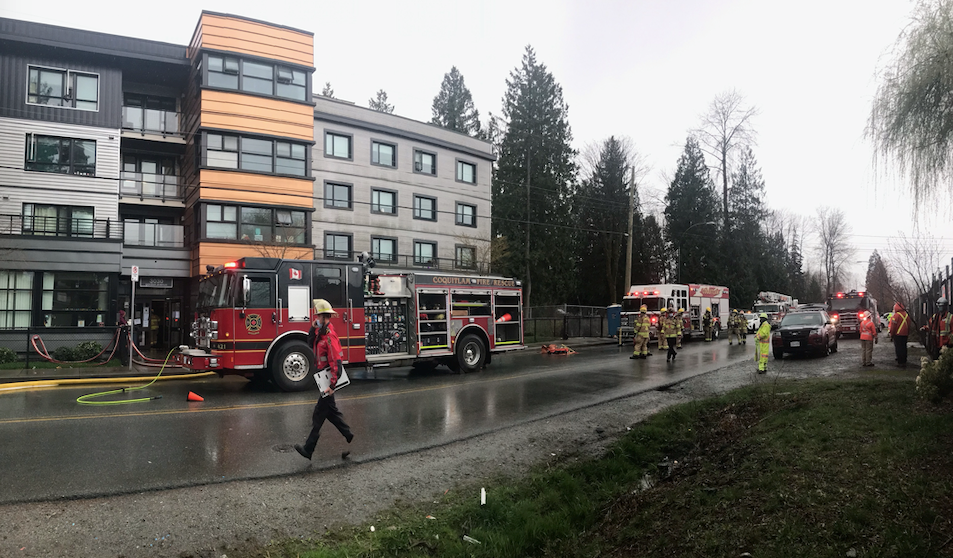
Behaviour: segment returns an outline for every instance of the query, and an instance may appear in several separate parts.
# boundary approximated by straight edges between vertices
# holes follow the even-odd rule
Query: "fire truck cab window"
[[[249,295],[249,299],[244,306],[248,308],[274,308],[275,306],[272,295],[271,279],[266,277],[249,277],[251,283],[251,287]]]
[[[321,268],[315,267],[313,271],[313,298],[318,299],[322,298],[328,301],[333,308],[341,308],[346,307],[345,296],[345,283],[342,277],[342,272],[341,268]]]

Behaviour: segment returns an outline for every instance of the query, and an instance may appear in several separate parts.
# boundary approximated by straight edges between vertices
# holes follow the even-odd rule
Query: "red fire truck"
[[[368,366],[397,366],[416,363],[433,365],[444,364],[456,371],[469,372],[480,370],[495,353],[523,348],[521,282],[510,278],[421,271],[375,270],[358,262],[292,260],[256,257],[230,262],[214,270],[200,280],[196,316],[191,328],[195,347],[177,355],[177,363],[189,369],[270,378],[284,391],[312,389],[313,352],[305,340],[313,318],[312,299],[326,298],[339,315],[332,320],[344,352],[344,363]]]
[[[838,334],[844,334],[859,335],[860,313],[864,311],[870,311],[878,327],[878,333],[881,329],[877,305],[877,301],[865,291],[853,290],[849,292],[839,292],[828,297],[828,311],[837,328]]]

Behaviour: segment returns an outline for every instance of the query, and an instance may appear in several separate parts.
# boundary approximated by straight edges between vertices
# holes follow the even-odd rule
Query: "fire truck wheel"
[[[487,352],[485,345],[479,337],[472,334],[467,334],[456,344],[456,351],[457,363],[461,372],[468,373],[481,370],[486,362]]]
[[[272,371],[272,377],[276,385],[283,391],[303,391],[317,386],[310,378],[310,372],[313,367],[313,356],[306,343],[299,341],[291,341],[280,348],[272,361],[271,367]]]

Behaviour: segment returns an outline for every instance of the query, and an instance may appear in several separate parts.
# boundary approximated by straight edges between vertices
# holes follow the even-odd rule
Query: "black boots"
[[[303,457],[309,460],[311,460],[311,454],[306,451],[304,447],[300,444],[294,444],[294,449]]]

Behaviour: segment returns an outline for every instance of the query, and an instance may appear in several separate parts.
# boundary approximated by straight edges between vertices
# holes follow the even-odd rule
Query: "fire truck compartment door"
[[[462,294],[475,295],[473,296],[480,295],[489,295],[492,293],[488,290],[461,289],[452,289],[450,294]]]
[[[301,321],[305,322],[309,321],[309,312],[311,304],[310,287],[306,286],[288,286],[288,319],[290,322]]]

